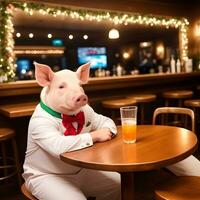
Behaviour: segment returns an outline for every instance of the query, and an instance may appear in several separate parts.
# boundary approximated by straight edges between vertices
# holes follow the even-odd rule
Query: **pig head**
[[[81,85],[87,83],[89,77],[90,63],[85,64],[79,67],[76,72],[71,71],[66,69],[54,73],[48,65],[41,64],[34,62],[35,68],[35,76],[37,81],[39,85],[43,87],[41,94],[41,100],[49,107],[55,111],[63,114],[70,115],[76,114],[82,106],[86,105],[88,101],[88,98],[85,93]]]

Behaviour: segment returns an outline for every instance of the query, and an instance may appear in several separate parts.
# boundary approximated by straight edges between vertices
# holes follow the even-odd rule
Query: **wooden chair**
[[[181,177],[175,177],[157,185],[155,189],[155,198],[158,200],[195,200],[200,199],[200,189],[199,191],[200,185],[200,177],[189,176],[185,177]],[[172,107],[160,107],[162,108],[158,108],[154,111],[153,118],[153,124],[156,124],[158,116],[158,115],[163,114],[169,114],[169,113],[173,114],[177,114],[188,115],[191,119],[191,128],[190,128],[194,133],[195,127],[195,121],[194,112],[190,109],[186,108]]]
[[[21,185],[21,191],[26,199],[31,200],[38,200],[29,192],[24,183]]]
[[[21,178],[20,165],[18,157],[17,147],[15,139],[15,132],[12,128],[6,127],[0,127],[0,140],[1,152],[1,156],[0,161],[1,159],[0,169],[2,173],[0,173],[0,181],[8,181],[8,179],[17,175],[18,179],[19,187],[21,184]],[[11,143],[11,148],[12,152],[11,156],[10,154],[9,156],[7,151],[9,142]],[[10,150],[10,145],[9,148]]]
[[[154,94],[133,94],[135,95],[131,95],[126,98],[128,98],[134,100],[132,101],[136,101],[137,105],[139,105],[140,119],[140,123],[143,124],[145,123],[145,104],[150,103],[154,101],[155,101],[156,97],[156,95]]]
[[[196,133],[199,133],[198,132],[198,129],[199,125],[198,127],[200,120],[198,120],[199,118],[200,101],[200,99],[189,99],[191,100],[186,100],[184,101],[184,105],[190,108],[194,111],[195,115],[195,120],[196,118],[195,122],[196,126],[196,131],[195,129]],[[197,134],[198,137],[200,136]]]
[[[191,121],[191,129],[194,133],[195,129],[195,118],[193,110],[187,108],[171,107],[162,107],[158,108],[154,111],[153,116],[153,122],[151,123],[155,124],[156,124],[156,123],[158,116],[158,115],[165,114],[172,114],[176,115],[178,114],[182,115],[186,115],[190,117]],[[187,127],[187,122],[185,119],[184,123],[182,123],[185,128]],[[168,121],[165,121],[161,120],[161,124],[168,123]]]
[[[134,100],[126,98],[121,98],[123,99],[106,100],[102,102],[102,106],[105,108],[109,109],[111,112],[111,117],[117,125],[119,122],[118,118],[119,120],[118,114],[119,116],[120,110],[119,112],[120,107],[127,106],[128,106],[136,105],[136,100]]]

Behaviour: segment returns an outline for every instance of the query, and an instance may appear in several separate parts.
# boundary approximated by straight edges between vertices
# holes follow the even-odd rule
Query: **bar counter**
[[[101,104],[102,100],[128,97],[129,94],[148,93],[154,93],[159,97],[161,93],[168,90],[183,89],[190,89],[196,92],[197,90],[197,86],[200,85],[200,72],[191,72],[193,73],[165,74],[167,73],[157,74],[133,75],[127,75],[118,77],[116,76],[110,77],[106,77],[90,78],[88,84],[84,85],[84,89],[89,98],[89,103],[99,111],[101,110]],[[16,102],[22,104],[28,102],[28,107],[30,102],[39,102],[39,95],[42,88],[39,86],[35,80],[22,80],[24,81],[19,81],[0,84],[0,105],[1,107],[5,105],[10,108],[10,104],[12,108],[15,107]],[[31,113],[29,109],[28,113]],[[17,115],[20,116],[20,114]]]
[[[157,91],[161,89],[160,86],[168,86],[167,90],[178,88],[190,88],[196,85],[200,82],[200,72],[191,72],[193,73],[165,74],[167,73],[157,74],[134,75],[114,76],[106,77],[90,78],[88,84],[84,85],[85,92],[94,92],[106,90],[122,89],[129,88],[133,88],[135,89],[143,87],[144,91],[146,86],[148,88],[153,86],[158,89],[154,90]],[[20,81],[5,83],[0,83],[0,97],[13,96],[23,95],[36,94],[40,94],[41,88],[35,80],[24,80]]]

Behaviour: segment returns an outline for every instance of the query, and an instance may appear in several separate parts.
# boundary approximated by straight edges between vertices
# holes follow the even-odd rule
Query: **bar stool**
[[[26,199],[31,200],[38,200],[29,192],[24,183],[23,183],[21,187],[21,191],[23,194],[25,198],[26,196]]]
[[[135,102],[139,105],[140,109],[140,123],[143,124],[144,124],[145,118],[145,104],[148,103],[152,102],[156,99],[156,95],[154,94],[133,94],[135,95],[131,95],[126,98],[131,99],[134,101],[137,101]]]
[[[198,113],[200,106],[200,99],[189,99],[191,100],[186,100],[184,101],[184,105],[191,108],[191,110],[192,108],[195,114],[196,127],[198,127],[198,122],[199,116],[198,118],[199,113]],[[197,131],[195,127],[196,132],[197,134]]]
[[[189,90],[177,90],[173,91],[168,91],[163,93],[162,95],[165,99],[165,106],[168,107],[170,103],[169,101],[172,100],[177,100],[178,105],[179,107],[183,107],[183,102],[184,100],[192,97],[193,95],[193,91]]]
[[[123,98],[123,99],[107,100],[106,100],[102,102],[102,106],[105,108],[108,108],[111,112],[111,117],[116,124],[120,123],[119,122],[119,116],[118,118],[120,111],[119,112],[120,107],[127,106],[129,106],[136,105],[136,100],[129,99],[127,98]]]
[[[6,127],[4,128],[0,128],[0,139],[1,151],[2,155],[0,159],[1,159],[0,169],[2,170],[2,174],[0,177],[0,181],[5,181],[14,176],[17,175],[19,184],[20,187],[21,183],[21,173],[19,160],[18,158],[17,147],[15,139],[15,132],[13,129]],[[13,151],[13,157],[7,155],[5,143],[8,143],[6,142],[11,142]]]
[[[193,95],[193,91],[189,90],[173,90],[175,91],[171,91],[163,92],[162,95],[165,99],[165,107],[167,107],[171,105],[169,104],[172,104],[171,106],[174,106],[183,107],[184,105],[184,100],[191,98]],[[179,123],[179,120],[177,115],[174,116],[174,122],[172,123]],[[173,100],[177,101],[174,103],[177,105],[174,105],[172,103]],[[165,120],[167,120],[165,119],[169,116],[165,116],[167,117],[162,119]]]
[[[173,179],[162,184],[159,184],[155,191],[155,195],[157,200],[199,200],[200,198],[200,189],[199,191],[200,185],[200,177],[191,176],[183,177],[177,177]]]
[[[24,183],[21,185],[21,191],[24,196],[27,200],[39,200],[36,198],[29,192]],[[94,200],[97,198],[93,197],[88,197],[87,200]]]

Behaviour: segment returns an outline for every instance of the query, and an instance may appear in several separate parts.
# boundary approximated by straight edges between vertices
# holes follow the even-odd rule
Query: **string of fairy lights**
[[[159,16],[149,15],[142,15],[138,13],[129,13],[108,11],[79,9],[62,7],[48,7],[47,5],[35,3],[31,3],[13,2],[4,0],[0,4],[0,20],[1,24],[0,39],[0,83],[9,80],[13,80],[15,76],[15,56],[13,52],[14,45],[13,32],[12,14],[16,9],[20,9],[30,15],[38,14],[38,12],[42,15],[51,15],[55,17],[62,16],[83,21],[87,20],[100,22],[104,21],[108,21],[116,25],[120,24],[127,25],[134,24],[150,26],[158,26],[166,28],[174,28],[179,29],[180,37],[180,56],[181,60],[187,59],[188,55],[188,44],[187,31],[189,23],[186,18],[177,19],[177,18]],[[7,77],[1,80],[1,77]]]

